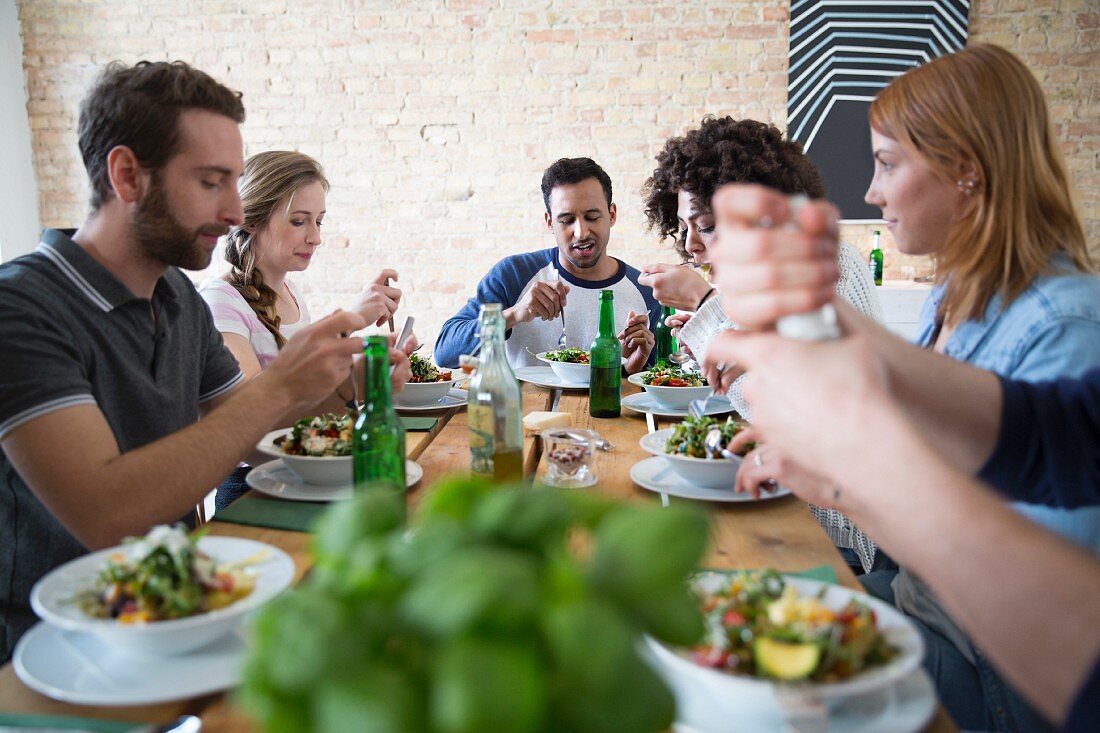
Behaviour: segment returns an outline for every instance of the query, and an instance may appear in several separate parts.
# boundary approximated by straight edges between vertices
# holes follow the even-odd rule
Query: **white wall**
[[[27,98],[23,62],[23,49],[20,23],[15,0],[0,0],[0,224],[0,261],[8,260],[31,251],[36,247],[40,232],[40,225],[36,178],[33,166],[30,130],[27,113]]]

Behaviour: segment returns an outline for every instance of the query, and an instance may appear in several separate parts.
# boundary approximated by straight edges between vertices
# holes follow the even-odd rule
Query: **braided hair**
[[[642,188],[649,229],[656,230],[662,239],[672,238],[677,252],[684,261],[690,260],[677,216],[677,197],[680,190],[689,192],[697,204],[708,210],[712,196],[720,186],[730,183],[758,183],[789,194],[801,193],[813,198],[824,198],[825,190],[820,174],[797,142],[786,140],[780,130],[773,125],[749,119],[707,116],[697,129],[690,130],[681,137],[670,138],[657,156],[657,167]]]
[[[240,192],[244,214],[243,224],[230,229],[223,255],[233,268],[224,278],[238,290],[263,324],[272,334],[279,350],[286,342],[279,329],[281,320],[276,307],[278,294],[264,282],[263,275],[257,267],[258,258],[254,242],[256,234],[269,223],[278,210],[289,211],[295,193],[306,185],[317,181],[328,191],[328,182],[319,163],[307,155],[292,151],[267,151],[250,157],[246,163],[240,183]]]

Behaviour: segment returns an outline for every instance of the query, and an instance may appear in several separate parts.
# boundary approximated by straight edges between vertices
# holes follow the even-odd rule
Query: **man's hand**
[[[768,330],[781,316],[812,311],[834,300],[834,288],[840,274],[836,258],[838,235],[836,209],[826,202],[813,200],[797,211],[796,228],[780,226],[791,221],[791,209],[785,194],[757,185],[727,185],[718,190],[712,200],[717,236],[708,253],[715,265],[715,283],[722,295],[723,308],[730,319],[746,330]]]
[[[681,310],[694,311],[699,307],[701,299],[711,290],[711,285],[697,272],[691,268],[683,265],[651,264],[642,268],[642,274],[638,279],[639,284],[651,287],[655,298],[660,304]]]
[[[392,269],[384,269],[376,277],[374,281],[360,292],[357,301],[351,310],[361,315],[368,324],[379,326],[388,321],[397,310],[402,296],[402,291],[389,285],[389,280],[398,280],[398,272]]]
[[[539,281],[534,284],[520,299],[513,307],[504,311],[506,329],[510,329],[519,323],[531,322],[537,317],[547,321],[558,317],[566,305],[569,288],[566,283],[559,281]]]
[[[363,342],[361,338],[344,336],[369,325],[359,313],[337,311],[332,314],[298,331],[286,344],[277,357],[266,370],[255,378],[269,384],[268,389],[279,391],[287,398],[289,410],[306,410],[330,394],[347,379],[353,356],[362,352]]]
[[[655,337],[648,327],[648,318],[646,314],[636,315],[632,310],[628,312],[628,318],[625,328],[616,336],[621,343],[622,353],[626,361],[625,365],[628,375],[644,370],[649,355],[655,343]]]

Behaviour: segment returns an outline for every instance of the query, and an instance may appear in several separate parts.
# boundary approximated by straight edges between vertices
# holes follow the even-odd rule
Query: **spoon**
[[[730,459],[740,458],[725,447],[719,426],[712,426],[708,431],[704,439],[704,446],[707,452],[708,457],[713,458],[720,457]]]

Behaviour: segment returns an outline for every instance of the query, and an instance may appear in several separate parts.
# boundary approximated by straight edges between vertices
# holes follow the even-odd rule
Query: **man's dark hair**
[[[649,229],[654,229],[664,238],[674,238],[676,251],[685,261],[689,260],[677,216],[677,197],[680,190],[689,191],[698,206],[709,210],[710,201],[717,188],[729,183],[757,183],[790,194],[801,193],[813,198],[824,198],[826,194],[820,174],[799,143],[785,139],[780,130],[772,125],[749,119],[736,120],[731,117],[706,116],[698,129],[688,131],[684,136],[669,139],[657,157],[658,166],[642,188]]]
[[[178,124],[180,113],[188,109],[205,110],[226,116],[241,124],[246,119],[240,92],[234,92],[205,73],[181,61],[171,63],[142,61],[133,66],[114,61],[104,69],[81,104],[79,118],[79,148],[92,185],[91,208],[96,211],[113,196],[107,169],[107,157],[110,150],[121,145],[131,149],[142,166],[151,170],[160,169],[178,150],[181,137]]]
[[[551,215],[550,204],[550,196],[552,189],[560,185],[576,184],[591,178],[596,178],[603,188],[609,209],[612,202],[612,184],[609,176],[604,169],[591,159],[586,157],[559,159],[545,170],[542,179],[541,188],[547,213]]]

